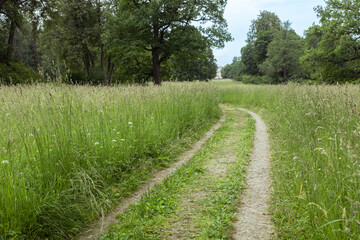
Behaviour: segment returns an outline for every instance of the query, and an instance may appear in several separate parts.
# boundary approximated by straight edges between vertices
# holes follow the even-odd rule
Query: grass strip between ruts
[[[119,222],[111,228],[109,232],[101,237],[101,239],[159,239],[166,238],[163,234],[169,219],[173,217],[181,207],[181,198],[189,190],[189,186],[200,178],[206,173],[205,166],[214,156],[219,149],[226,147],[224,139],[230,136],[237,121],[240,121],[239,116],[246,119],[240,129],[234,149],[237,158],[235,163],[228,169],[227,174],[224,178],[214,179],[211,194],[201,201],[199,211],[194,218],[200,227],[197,234],[195,234],[190,238],[205,239],[226,239],[231,236],[232,222],[235,218],[235,213],[239,200],[239,196],[242,190],[244,183],[244,175],[246,167],[252,147],[253,137],[255,127],[254,122],[250,117],[232,108],[225,107],[227,118],[223,126],[219,128],[200,151],[187,163],[161,184],[157,186],[147,194],[142,197],[141,201],[133,205],[123,214],[119,216]]]

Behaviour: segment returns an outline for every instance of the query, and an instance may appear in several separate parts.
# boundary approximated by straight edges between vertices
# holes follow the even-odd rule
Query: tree
[[[320,25],[313,26],[307,30],[305,39],[307,49],[304,56],[301,59],[301,63],[313,78],[331,83],[358,80],[360,73],[360,27],[359,16],[360,2],[349,0],[328,0],[324,8],[319,6],[315,9],[320,19]]]
[[[221,70],[221,77],[225,79],[228,78],[230,78],[230,73],[232,66],[231,68],[231,64],[228,64],[224,66]]]
[[[206,48],[201,50],[200,48],[198,52],[194,52],[190,54],[181,54],[175,55],[170,59],[171,65],[170,64],[171,77],[176,80],[181,81],[192,81],[196,80],[203,81],[207,81],[212,79],[216,77],[217,69],[217,65],[211,48]]]
[[[44,21],[44,28],[42,32],[43,54],[49,59],[56,59],[58,67],[62,69],[62,73],[66,69],[70,71],[68,76],[72,82],[79,83],[94,83],[92,84],[106,83],[111,84],[114,67],[110,54],[106,54],[106,43],[102,35],[104,34],[104,26],[106,19],[105,15],[109,5],[109,1],[95,0],[59,0],[57,8],[57,14],[53,14],[51,18]],[[108,58],[106,67],[106,56]],[[105,82],[105,77],[108,80]]]
[[[244,73],[247,74],[251,75],[255,75],[259,73],[259,71],[256,59],[255,58],[255,47],[254,43],[248,43],[246,46],[241,49],[241,59],[244,69]]]
[[[241,80],[241,78],[244,73],[244,67],[240,57],[234,57],[232,63],[225,66],[221,71],[222,78],[228,78],[237,80]]]
[[[161,65],[165,63],[175,54],[180,53],[183,49],[187,48],[188,39],[193,29],[192,23],[196,22],[203,23],[211,22],[213,24],[209,27],[203,27],[199,26],[198,29],[207,40],[210,46],[223,47],[225,41],[229,41],[231,38],[229,33],[227,33],[227,23],[223,16],[226,0],[212,0],[208,1],[202,0],[159,0],[155,1],[147,0],[120,0],[118,10],[108,26],[111,30],[110,38],[112,52],[116,52],[118,61],[122,63],[124,58],[130,59],[139,66],[148,64],[148,60],[144,59],[142,62],[137,59],[136,51],[143,56],[148,55],[144,52],[149,52],[151,55],[151,71],[146,74],[152,76],[156,85],[161,85]],[[130,52],[125,51],[129,49]]]
[[[1,45],[0,49],[2,54],[1,59],[8,63],[12,61],[14,56],[15,48],[16,31],[18,29],[22,30],[24,24],[28,23],[32,24],[34,30],[37,29],[40,19],[46,17],[50,11],[53,0],[43,0],[39,1],[35,0],[26,0],[22,1],[14,0],[0,0],[0,23],[3,31],[1,32],[8,36],[5,43],[2,38]]]
[[[259,67],[262,73],[267,75],[277,80],[277,81],[286,82],[289,77],[301,77],[302,73],[302,70],[299,62],[299,58],[303,55],[305,46],[304,48],[303,40],[296,34],[294,30],[290,28],[290,24],[288,21],[283,24],[283,27],[278,33],[272,42],[268,46],[267,58]]]
[[[247,41],[247,45],[241,50],[242,55],[242,60],[245,68],[245,72],[252,75],[260,74],[258,66],[266,60],[267,56],[268,45],[270,44],[280,30],[281,28],[281,22],[277,15],[273,13],[266,11],[261,11],[257,19],[252,21],[248,35]]]

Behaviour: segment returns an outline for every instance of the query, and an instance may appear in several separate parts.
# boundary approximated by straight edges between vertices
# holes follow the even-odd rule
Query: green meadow
[[[266,85],[260,86],[244,85],[226,82],[221,84],[221,101],[244,107],[261,114],[267,123],[271,137],[272,159],[272,200],[271,204],[272,216],[277,232],[277,238],[282,239],[359,239],[360,233],[360,92],[360,85],[329,86],[325,85],[311,86],[292,84],[273,86]]]
[[[76,235],[83,226],[107,212],[119,200],[130,193],[149,177],[154,169],[162,168],[172,162],[180,152],[184,150],[220,117],[219,101],[218,94],[213,87],[203,84],[167,84],[161,87],[130,86],[126,87],[55,86],[47,85],[0,87],[0,94],[0,235],[0,239],[61,239]]]
[[[359,239],[360,232],[360,85],[329,86],[325,85],[311,86],[294,84],[280,85],[249,85],[228,81],[216,81],[212,83],[165,83],[162,87],[144,86],[93,87],[89,86],[45,85],[0,87],[0,239],[63,239],[76,236],[84,227],[105,214],[124,197],[129,195],[156,170],[169,166],[186,149],[218,120],[221,114],[219,103],[245,108],[258,113],[265,119],[271,138],[272,183],[271,213],[276,229],[276,239]]]

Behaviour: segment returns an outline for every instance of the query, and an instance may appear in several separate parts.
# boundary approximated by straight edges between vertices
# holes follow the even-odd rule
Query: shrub
[[[26,66],[24,64],[15,62],[11,62],[7,64],[5,63],[0,63],[0,84],[25,84],[37,82],[42,82],[43,80],[41,76],[37,73]]]

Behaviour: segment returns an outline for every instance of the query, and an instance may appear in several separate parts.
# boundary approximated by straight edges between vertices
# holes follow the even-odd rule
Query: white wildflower
[[[132,122],[128,122],[129,125],[133,125],[133,123]]]
[[[125,139],[120,139],[121,141],[125,141]]]
[[[9,164],[9,161],[5,160],[0,163],[4,164]]]
[[[113,142],[118,142],[115,140],[115,139],[111,141]]]
[[[99,142],[95,142],[95,145],[99,145],[100,143]]]

